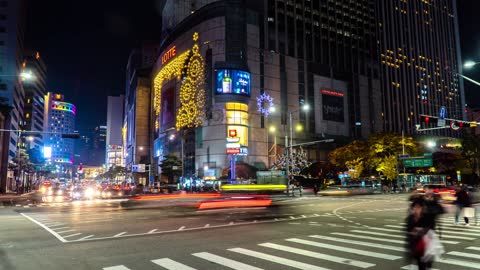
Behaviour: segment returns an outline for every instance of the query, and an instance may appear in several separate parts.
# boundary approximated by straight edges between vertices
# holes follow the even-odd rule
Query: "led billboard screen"
[[[236,70],[228,69],[220,69],[215,71],[216,77],[216,94],[231,94],[246,95],[250,95],[250,73],[245,71]]]

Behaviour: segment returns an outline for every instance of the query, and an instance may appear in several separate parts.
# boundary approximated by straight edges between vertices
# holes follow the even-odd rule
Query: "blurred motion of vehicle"
[[[329,196],[340,196],[357,195],[361,195],[374,194],[376,190],[376,188],[372,186],[352,185],[343,186],[341,185],[331,185],[333,186],[329,186],[324,190],[318,191],[318,195]]]
[[[429,185],[424,185],[424,186],[415,190],[415,194],[416,193],[424,194],[427,190],[428,189],[435,194],[439,196],[442,201],[447,202],[452,202],[456,200],[456,196],[455,196],[457,188],[453,187],[447,187],[446,185],[440,184],[427,184]]]
[[[266,196],[233,196],[231,197],[224,197],[219,199],[202,201],[198,204],[197,209],[202,210],[212,209],[231,208],[239,208],[262,207],[266,207],[271,206],[273,200]]]
[[[69,201],[70,199],[70,195],[66,190],[59,188],[55,188],[49,187],[43,192],[42,199],[43,202],[62,202]]]

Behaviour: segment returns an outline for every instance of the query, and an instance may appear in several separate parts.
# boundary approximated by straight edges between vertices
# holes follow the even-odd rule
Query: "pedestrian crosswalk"
[[[315,270],[338,269],[416,269],[416,266],[405,263],[405,240],[404,225],[389,224],[385,226],[361,228],[353,226],[345,228],[330,228],[322,233],[286,238],[273,241],[261,242],[246,246],[228,247],[224,249],[204,250],[188,254],[175,254],[171,257],[167,256],[145,262],[151,266],[127,265],[106,266],[103,270],[165,269],[174,270],[221,269],[256,270],[267,269],[310,269]],[[434,265],[434,269],[480,269],[480,246],[476,246],[476,240],[480,238],[480,227],[454,226],[450,217],[438,220],[443,224],[442,242],[445,246],[446,253]]]

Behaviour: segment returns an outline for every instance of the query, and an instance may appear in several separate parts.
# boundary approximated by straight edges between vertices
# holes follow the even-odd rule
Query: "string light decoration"
[[[266,93],[264,93],[257,97],[257,106],[258,110],[262,115],[266,117],[270,115],[272,111],[273,106],[274,108],[273,98]]]
[[[161,99],[162,87],[163,81],[167,81],[176,78],[180,80],[185,64],[190,55],[191,50],[187,50],[181,54],[164,66],[156,76],[154,80],[154,106],[155,114],[157,119],[155,122],[155,129],[159,129],[159,124],[158,117],[160,113],[161,109]]]
[[[204,87],[205,62],[199,51],[199,46],[197,42],[199,37],[196,31],[193,36],[195,43],[191,51],[191,56],[186,67],[187,68],[185,76],[180,89],[180,107],[178,110],[176,122],[176,129],[197,127],[201,125],[205,116],[204,105],[205,107],[206,93]]]

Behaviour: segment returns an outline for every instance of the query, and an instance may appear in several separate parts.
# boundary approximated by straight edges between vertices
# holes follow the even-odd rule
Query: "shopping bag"
[[[437,235],[433,230],[429,230],[423,237],[424,240],[426,244],[425,248],[425,252],[421,259],[424,262],[428,262],[435,261],[439,260],[441,256],[445,253],[445,250],[439,239]]]
[[[475,209],[472,207],[466,207],[463,209],[464,213],[464,217],[471,218],[475,217]]]

